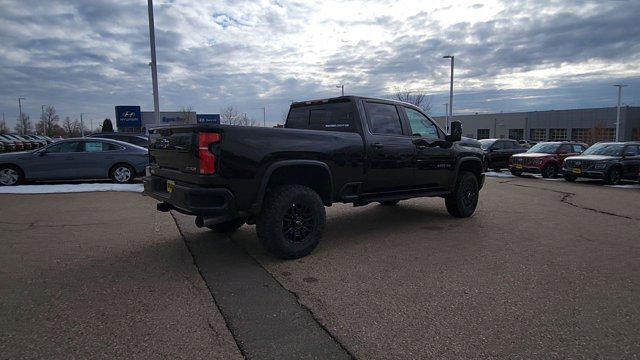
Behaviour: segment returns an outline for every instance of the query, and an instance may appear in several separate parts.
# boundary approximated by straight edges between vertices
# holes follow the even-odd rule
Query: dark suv
[[[485,169],[489,168],[498,171],[503,168],[508,168],[509,160],[512,155],[525,152],[527,150],[520,145],[517,140],[505,139],[484,139],[480,141],[482,150],[485,152],[485,161],[484,165]]]
[[[639,176],[640,168],[640,142],[610,142],[608,143],[598,143],[590,147],[579,156],[574,156],[566,158],[563,164],[563,172],[564,178],[568,181],[574,181],[580,177],[603,179],[608,184],[614,185],[619,184],[622,179],[637,180]]]

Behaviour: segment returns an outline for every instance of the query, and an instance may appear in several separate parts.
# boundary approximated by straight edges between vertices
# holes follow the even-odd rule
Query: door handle
[[[378,149],[380,149],[384,147],[385,146],[381,143],[375,143],[371,144],[371,147]]]

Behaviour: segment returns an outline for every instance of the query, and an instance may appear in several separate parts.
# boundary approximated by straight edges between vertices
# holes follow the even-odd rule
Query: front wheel
[[[20,168],[10,165],[5,165],[0,167],[0,186],[13,186],[18,185],[24,182],[24,175]]]
[[[557,175],[557,169],[556,165],[552,164],[549,164],[543,168],[541,172],[543,178],[555,178]]]
[[[277,257],[284,259],[294,259],[306,256],[313,251],[321,239],[325,226],[326,216],[323,202],[315,191],[307,187],[299,185],[284,185],[271,190],[267,196],[263,205],[262,210],[257,219],[256,226],[257,235],[263,247]]]
[[[445,203],[447,210],[451,216],[462,218],[470,217],[475,211],[479,196],[479,188],[476,176],[472,172],[465,171],[458,173],[458,178],[453,192],[445,197]]]
[[[395,200],[391,201],[380,201],[379,204],[383,206],[397,206],[397,205],[399,202],[399,200]]]
[[[522,174],[523,172],[518,170],[510,169],[511,174],[515,176],[522,176]]]
[[[569,182],[575,182],[577,178],[577,177],[573,175],[572,175],[567,174],[563,175],[564,179]]]
[[[609,185],[617,185],[620,183],[621,179],[621,172],[619,168],[611,168],[605,177],[605,182]]]

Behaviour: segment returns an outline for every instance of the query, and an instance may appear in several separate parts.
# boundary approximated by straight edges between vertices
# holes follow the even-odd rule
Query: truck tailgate
[[[153,129],[149,131],[149,144],[150,164],[160,168],[195,174],[198,170],[197,143],[197,132],[194,128],[188,127],[178,127],[166,129]]]

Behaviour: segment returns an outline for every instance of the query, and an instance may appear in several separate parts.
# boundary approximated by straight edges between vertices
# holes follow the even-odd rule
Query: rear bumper
[[[563,175],[568,175],[578,177],[597,179],[604,179],[605,175],[605,171],[596,171],[594,170],[582,171],[579,174],[575,173],[571,170],[567,169],[563,169],[562,172]]]
[[[509,170],[512,171],[517,171],[525,173],[541,173],[541,168],[538,167],[524,166],[521,168],[516,167],[516,165],[510,164],[509,166]]]
[[[167,180],[163,178],[154,175],[143,177],[144,189],[144,193],[149,196],[163,203],[158,206],[159,210],[166,211],[174,209],[187,214],[208,216],[223,215],[234,216],[237,214],[236,201],[235,197],[231,191],[225,188],[206,188],[180,182],[176,182],[172,192],[167,192]]]

